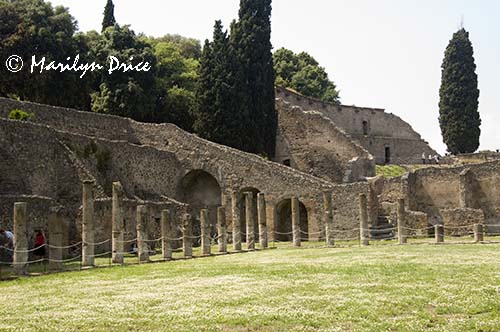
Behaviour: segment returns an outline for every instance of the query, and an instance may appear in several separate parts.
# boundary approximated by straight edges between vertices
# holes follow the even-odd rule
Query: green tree
[[[274,65],[276,73],[276,84],[280,86],[291,88],[304,95],[319,99],[325,102],[335,103],[339,103],[339,93],[334,83],[330,80],[325,70],[312,56],[305,52],[297,54],[285,48],[280,48],[274,54]]]
[[[469,34],[466,30],[462,28],[454,34],[446,49],[444,60],[442,66],[442,79],[440,91],[440,101],[439,105],[440,113],[439,119],[444,143],[446,144],[449,152],[454,154],[463,153],[470,153],[474,152],[478,149],[479,145],[481,119],[478,110],[478,100],[479,96],[478,79],[475,72],[476,68],[473,55],[473,47],[469,38]]]
[[[166,42],[170,44],[173,44],[180,53],[184,58],[189,58],[198,60],[201,56],[202,49],[199,40],[193,38],[189,38],[174,34],[175,35],[169,34],[156,38],[150,36],[147,40],[153,47],[157,44],[162,42]]]
[[[239,21],[231,26],[231,42],[233,50],[235,64],[232,68],[236,92],[234,101],[236,116],[240,117],[240,129],[238,134],[242,142],[241,150],[266,155],[270,157],[274,156],[275,148],[275,140],[277,125],[277,115],[275,109],[275,92],[274,88],[275,76],[272,54],[272,47],[270,39],[271,33],[271,0],[240,0]]]
[[[103,32],[106,28],[114,26],[116,22],[114,14],[114,5],[112,0],[107,0],[103,15],[102,28]]]
[[[201,136],[212,141],[237,148],[242,148],[242,141],[239,137],[242,123],[234,109],[234,84],[231,69],[231,54],[228,34],[223,29],[221,21],[216,21],[214,28],[213,42],[206,41],[203,50],[200,67],[200,75],[197,93],[197,109],[195,125],[195,131]]]
[[[42,0],[0,0],[0,57],[4,59],[13,54],[19,55],[24,60],[25,68],[16,74],[8,72],[5,66],[0,66],[0,95],[19,99],[60,106],[88,109],[90,105],[90,77],[79,78],[79,74],[72,72],[39,71],[40,67],[34,68],[34,74],[30,73],[29,64],[34,54],[37,62],[45,58],[45,65],[48,65],[51,61],[68,63],[68,56],[72,61],[78,53],[81,61],[85,61],[88,51],[85,41],[85,37],[81,34],[75,34],[77,27],[77,23],[65,7],[54,7],[49,3]]]
[[[199,63],[196,59],[185,57],[182,53],[182,48],[177,44],[170,42],[166,41],[153,42],[154,48],[154,53],[157,59],[156,83],[158,91],[156,110],[152,121],[157,122],[168,122],[173,123],[185,130],[192,131],[193,121],[193,115],[195,107],[195,94]]]
[[[151,68],[149,71],[126,71],[118,70],[110,74],[106,70],[102,70],[97,80],[98,85],[96,92],[92,93],[92,108],[93,112],[112,114],[132,118],[139,121],[149,122],[154,119],[155,102],[157,89],[155,80],[156,68],[156,58],[149,44],[138,38],[132,30],[127,26],[122,27],[117,24],[106,29],[99,38],[92,43],[94,58],[100,63],[108,63],[111,56],[117,58],[120,63],[131,63],[136,64],[140,62],[149,63]]]

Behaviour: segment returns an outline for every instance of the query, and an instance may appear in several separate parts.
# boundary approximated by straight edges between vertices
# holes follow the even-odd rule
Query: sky
[[[339,89],[342,104],[369,107],[383,108],[389,113],[394,113],[411,124],[413,128],[439,152],[443,153],[447,150],[442,140],[438,119],[439,90],[441,78],[441,66],[445,49],[454,32],[462,25],[469,31],[475,54],[480,93],[479,110],[482,119],[481,150],[500,150],[500,131],[496,125],[500,120],[499,112],[500,100],[496,79],[500,77],[500,44],[497,39],[500,34],[500,1],[494,0],[318,0],[274,0],[272,18],[272,42],[274,49],[285,47],[297,52],[305,51],[315,57],[326,70]],[[212,36],[214,20],[221,19],[226,27],[238,16],[239,0],[150,0],[144,1],[114,0],[116,21],[120,24],[129,24],[138,33],[154,36],[177,34],[198,39],[202,41]],[[95,30],[100,31],[102,15],[106,0],[51,0],[52,4],[69,7],[71,13],[77,20],[81,31]]]

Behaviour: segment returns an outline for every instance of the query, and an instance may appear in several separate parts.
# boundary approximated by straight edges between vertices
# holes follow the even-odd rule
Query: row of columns
[[[246,192],[243,194],[245,199],[246,245],[248,250],[255,250],[255,231],[254,227],[255,223],[254,198],[254,192]],[[236,251],[241,251],[242,249],[241,213],[239,203],[239,196],[238,192],[233,192],[231,196],[232,224],[233,249]],[[257,215],[259,239],[261,248],[268,248],[267,226],[266,207],[265,195],[262,193],[257,193]]]
[[[94,266],[94,206],[93,181],[83,181],[82,238],[82,266]],[[14,269],[17,274],[26,274],[28,257],[27,218],[27,203],[17,201],[14,205],[14,226],[15,246],[14,251]],[[124,261],[124,221],[123,204],[124,192],[120,183],[116,181],[113,185],[112,204],[112,262],[121,265]],[[50,238],[49,257],[51,269],[60,269],[62,264],[62,226],[63,220],[60,208],[54,207],[50,209],[48,223]],[[147,243],[146,225],[148,221],[148,211],[146,206],[138,205],[136,221],[138,258],[140,262],[149,262],[149,251]],[[162,258],[169,261],[172,257],[172,247],[171,242],[175,236],[174,222],[171,210],[162,210],[161,215]],[[186,259],[193,256],[193,246],[192,219],[190,214],[184,214],[181,221],[182,241],[182,246]],[[255,249],[254,225],[253,192],[245,192],[247,235],[247,248],[251,250]],[[257,210],[260,244],[263,249],[268,247],[266,220],[266,206],[264,194],[257,194]],[[334,246],[332,198],[331,193],[324,193],[325,237],[328,246]],[[359,194],[360,218],[360,239],[362,245],[369,245],[370,236],[368,222],[367,199],[366,194]],[[226,213],[224,207],[219,207],[217,211],[218,249],[219,253],[227,253],[227,235]],[[211,255],[210,229],[207,210],[203,209],[200,213],[201,229],[201,255]],[[237,196],[233,196],[232,205],[233,229],[233,238],[234,250],[241,250],[241,228],[239,209]],[[300,210],[298,198],[294,197],[291,199],[293,242],[294,246],[301,246],[300,225]],[[407,241],[407,236],[405,231],[406,215],[404,200],[400,199],[397,206],[397,216],[398,242],[404,245]],[[476,242],[484,241],[484,230],[483,225],[477,223],[474,227],[474,238]],[[435,225],[435,243],[442,243],[444,239],[444,225]]]

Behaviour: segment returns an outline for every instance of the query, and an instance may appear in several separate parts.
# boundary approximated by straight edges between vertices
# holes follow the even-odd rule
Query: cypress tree
[[[104,15],[102,25],[102,31],[111,26],[114,26],[116,22],[114,15],[114,5],[112,0],[107,0],[103,15]]]
[[[480,129],[481,121],[478,109],[478,102],[479,94],[477,74],[475,73],[476,67],[474,60],[472,43],[469,39],[469,34],[466,30],[462,28],[454,34],[447,47],[442,67],[442,81],[440,91],[440,104],[439,102],[440,115],[439,119],[444,143],[446,144],[449,152],[453,154],[474,152],[479,148]]]
[[[274,89],[275,75],[273,66],[272,47],[270,39],[271,33],[271,0],[240,0],[239,21],[232,25],[231,40],[236,63],[233,73],[235,81],[235,99],[237,103],[235,111],[244,123],[241,123],[239,137],[243,140],[241,148],[246,151],[266,155],[270,157],[274,156],[277,119],[275,108],[275,93]]]
[[[233,102],[233,85],[229,59],[230,55],[229,46],[229,39],[226,32],[223,29],[221,21],[216,21],[214,29],[213,42],[206,41],[202,54],[200,62],[200,71],[199,82],[197,90],[197,96],[198,104],[195,125],[195,131],[201,136],[212,141],[237,148],[241,148],[237,135],[235,119],[232,108]]]

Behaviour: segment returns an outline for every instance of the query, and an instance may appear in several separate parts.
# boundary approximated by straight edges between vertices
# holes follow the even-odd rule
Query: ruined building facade
[[[27,202],[31,232],[39,227],[45,230],[50,207],[63,208],[65,243],[78,240],[81,233],[81,211],[82,181],[91,179],[95,182],[95,196],[96,242],[108,239],[111,233],[111,190],[113,182],[121,182],[124,191],[125,225],[130,238],[134,238],[136,205],[147,205],[150,218],[147,228],[152,238],[157,238],[161,209],[170,208],[178,222],[180,215],[189,212],[195,220],[202,209],[208,209],[211,224],[215,225],[217,207],[224,206],[228,223],[240,222],[244,230],[246,208],[243,193],[248,192],[265,194],[269,239],[289,240],[286,234],[291,231],[291,197],[298,197],[300,204],[300,226],[305,238],[312,240],[323,239],[325,229],[324,192],[332,192],[335,230],[337,237],[354,238],[359,235],[360,210],[358,196],[364,193],[368,198],[369,227],[379,227],[386,223],[394,223],[397,199],[405,198],[409,225],[419,228],[438,223],[457,225],[480,222],[487,223],[491,229],[500,225],[500,162],[496,161],[470,166],[422,169],[400,178],[390,179],[375,176],[375,164],[385,159],[386,148],[390,149],[391,158],[409,163],[418,162],[423,150],[427,153],[436,153],[401,119],[380,110],[361,109],[319,103],[286,90],[278,90],[276,105],[279,121],[276,162],[207,141],[186,132],[171,124],[143,124],[130,119],[0,98],[0,226],[12,229],[12,204],[18,201]],[[8,114],[14,108],[33,114],[29,121],[8,120]]]
[[[433,156],[437,153],[412,129],[410,125],[394,114],[388,114],[382,109],[366,108],[331,104],[322,102],[315,99],[303,96],[291,90],[278,87],[276,91],[278,118],[278,131],[275,161],[298,169],[334,182],[354,182],[375,175],[375,164],[413,164],[422,162],[422,153]]]

